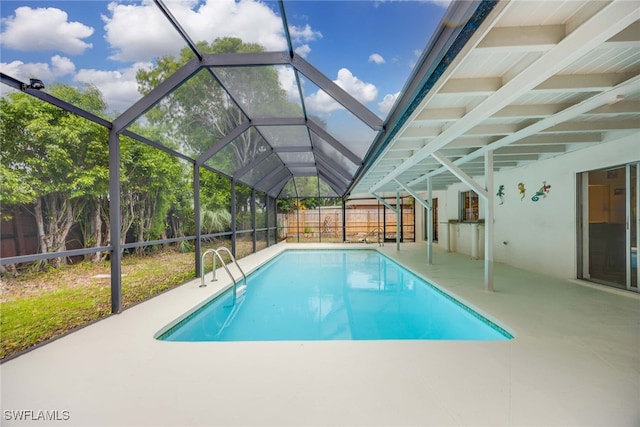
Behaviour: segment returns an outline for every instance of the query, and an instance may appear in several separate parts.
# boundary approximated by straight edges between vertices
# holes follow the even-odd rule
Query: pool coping
[[[448,341],[358,341],[181,343],[160,342],[152,337],[158,330],[226,285],[221,280],[203,289],[197,279],[65,336],[0,365],[0,409],[68,410],[71,416],[64,426],[186,426],[421,425],[584,425],[615,426],[639,425],[640,409],[640,300],[495,263],[495,292],[484,291],[482,262],[436,249],[432,266],[426,262],[425,244],[402,244],[400,252],[392,245],[359,244],[337,245],[342,248],[375,248],[412,271],[451,292],[517,331],[517,338],[505,341],[462,342]],[[279,244],[239,260],[242,268],[260,265],[280,251],[298,244]],[[3,419],[3,426],[43,425],[39,422],[20,422]]]

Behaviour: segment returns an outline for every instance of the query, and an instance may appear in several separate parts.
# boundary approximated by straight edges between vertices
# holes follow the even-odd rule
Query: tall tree
[[[3,185],[12,187],[3,192],[3,203],[33,204],[33,213],[37,224],[39,248],[41,253],[66,251],[66,241],[71,229],[89,199],[104,191],[108,184],[108,169],[106,143],[106,131],[101,127],[71,113],[22,93],[14,93],[0,99],[0,110],[2,115],[0,140],[3,148],[3,161],[1,166]],[[68,99],[85,109],[97,111],[104,110],[104,104],[98,91],[90,86],[80,90],[64,85],[54,85],[50,90],[51,94],[62,99]],[[53,260],[54,265],[65,263],[63,258]]]
[[[192,156],[197,157],[213,146],[237,126],[248,120],[243,111],[253,117],[289,117],[302,115],[300,106],[289,102],[280,82],[276,68],[271,66],[253,66],[249,67],[215,67],[210,70],[203,69],[174,91],[147,113],[145,117],[151,125],[162,128],[165,135]],[[257,156],[269,148],[260,135],[254,128],[243,133],[207,162],[209,166],[228,175],[234,175],[235,171],[247,165]],[[170,57],[161,58],[154,69],[138,71],[137,78],[140,90],[146,94],[172,74],[193,57],[191,50],[185,47],[178,58]],[[222,38],[209,43],[202,41],[197,44],[199,51],[210,54],[263,52],[263,48],[258,44],[243,43],[239,38]],[[234,100],[229,97],[217,80],[225,85]],[[220,182],[220,191],[226,191],[225,183]]]
[[[121,167],[123,171],[121,182],[121,210],[122,216],[121,243],[124,243],[130,228],[134,227],[131,234],[137,243],[166,237],[166,231],[169,226],[168,212],[176,203],[179,195],[189,192],[186,177],[186,168],[182,166],[177,158],[155,148],[138,142],[124,136],[121,140]],[[141,247],[137,252],[144,252]]]

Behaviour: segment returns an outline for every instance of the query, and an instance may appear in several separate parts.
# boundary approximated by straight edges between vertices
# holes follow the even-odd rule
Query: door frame
[[[590,278],[589,267],[589,199],[588,195],[589,181],[589,173],[611,168],[623,168],[625,172],[625,282],[626,290],[634,292],[640,292],[640,269],[637,265],[638,248],[640,244],[640,161],[603,168],[585,171],[576,174],[576,238],[577,250],[576,254],[577,278],[598,283]],[[635,277],[637,283],[632,287],[632,238],[632,217],[631,213],[634,208],[636,214],[635,223],[636,259]],[[631,167],[635,167],[635,206],[632,206],[631,187]]]

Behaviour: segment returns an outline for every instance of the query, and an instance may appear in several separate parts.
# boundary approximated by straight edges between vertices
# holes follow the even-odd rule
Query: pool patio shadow
[[[203,288],[195,280],[0,365],[2,388],[2,425],[136,426],[271,425],[357,425],[562,426],[571,425],[640,426],[640,296],[495,264],[495,293],[483,291],[483,262],[435,250],[433,266],[426,263],[425,244],[402,244],[399,252],[394,245],[360,244],[279,244],[239,260],[246,272],[254,269],[287,248],[362,248],[379,250],[513,331],[517,337],[508,341],[316,341],[192,343],[157,341],[153,335],[230,283],[222,279]],[[33,419],[41,411],[67,411],[69,420],[46,423]],[[31,421],[15,420],[20,411],[32,411]]]

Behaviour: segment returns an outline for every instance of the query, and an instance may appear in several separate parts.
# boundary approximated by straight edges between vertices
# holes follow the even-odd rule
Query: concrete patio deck
[[[213,294],[225,281],[202,289],[193,281],[0,365],[2,426],[52,425],[69,426],[259,426],[345,425],[486,426],[640,426],[640,295],[585,285],[495,264],[495,293],[483,291],[483,262],[435,250],[433,266],[426,265],[425,244],[403,244],[399,253],[393,244],[310,245],[278,244],[239,261],[245,270],[252,270],[286,248],[338,247],[378,249],[516,332],[514,340],[490,342],[432,341],[370,341],[198,343],[161,342],[152,337],[162,328]],[[60,421],[15,421],[16,411],[57,411]]]

